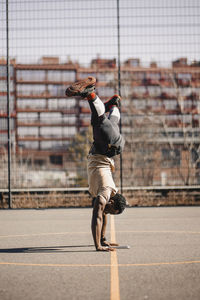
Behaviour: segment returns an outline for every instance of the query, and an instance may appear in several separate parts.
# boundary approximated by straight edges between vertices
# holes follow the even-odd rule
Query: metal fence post
[[[117,35],[118,53],[118,93],[120,97],[121,95],[121,72],[120,49],[120,16],[119,9],[120,11],[119,4],[119,0],[117,0]],[[123,194],[123,161],[122,152],[120,155],[120,186],[121,194]],[[120,117],[120,133],[122,133],[122,122]],[[121,108],[120,106],[120,110],[121,112]]]
[[[8,0],[6,0],[6,43],[7,63],[7,106],[7,133],[8,141],[7,145],[8,157],[8,204],[9,208],[12,208],[11,186],[11,144],[10,137],[11,139],[10,128],[10,71],[9,52],[9,5]]]

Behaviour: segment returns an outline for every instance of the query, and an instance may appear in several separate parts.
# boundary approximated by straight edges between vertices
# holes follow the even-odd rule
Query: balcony
[[[20,142],[21,141],[70,141],[71,139],[71,137],[63,137],[51,136],[47,137],[37,136],[17,136],[17,140]]]
[[[77,110],[76,108],[68,109],[63,109],[59,108],[55,109],[39,108],[17,108],[17,113],[35,113],[33,112],[38,113],[50,113],[59,112],[63,114],[77,114]]]

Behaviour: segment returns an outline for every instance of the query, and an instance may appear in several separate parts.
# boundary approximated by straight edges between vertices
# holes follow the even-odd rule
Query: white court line
[[[49,233],[41,233],[29,234],[25,234],[9,235],[1,235],[0,238],[21,237],[37,236],[50,235],[63,235],[72,234],[70,235],[79,234],[90,234],[90,232],[74,232],[70,231],[72,232],[65,232]]]
[[[0,238],[4,238],[21,237],[37,236],[50,235],[62,235],[73,234],[71,235],[78,234],[90,234],[90,232],[74,232],[70,231],[72,232],[65,232],[47,233],[42,233],[26,234],[8,235],[0,235]],[[200,234],[200,231],[140,231],[132,230],[120,231],[119,229],[118,233],[165,233],[190,234]]]

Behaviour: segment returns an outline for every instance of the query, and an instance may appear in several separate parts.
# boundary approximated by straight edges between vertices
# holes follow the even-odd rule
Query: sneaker
[[[104,103],[105,108],[105,112],[108,112],[110,110],[112,106],[117,106],[119,109],[120,105],[120,99],[121,99],[119,95],[115,94],[117,95],[112,96],[108,101]]]
[[[76,96],[80,96],[83,98],[87,97],[87,95],[93,92],[94,92],[96,80],[96,78],[90,76],[82,80],[80,80],[74,83],[66,89],[65,94],[67,97]]]

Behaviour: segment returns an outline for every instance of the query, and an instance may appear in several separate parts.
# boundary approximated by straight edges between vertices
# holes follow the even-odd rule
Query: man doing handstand
[[[89,191],[93,198],[93,212],[91,225],[94,242],[97,251],[112,251],[115,245],[106,241],[105,234],[107,222],[107,214],[120,214],[125,208],[126,204],[126,200],[121,194],[117,193],[117,189],[114,182],[112,174],[114,170],[114,162],[113,157],[121,153],[125,144],[124,139],[120,133],[118,124],[120,119],[119,104],[120,106],[120,97],[116,94],[105,103],[102,102],[95,92],[95,87],[96,79],[91,76],[87,78],[76,82],[66,89],[66,97],[78,96],[87,99],[91,110],[91,124],[93,128],[93,143],[88,156],[88,166],[87,164],[88,175]]]

